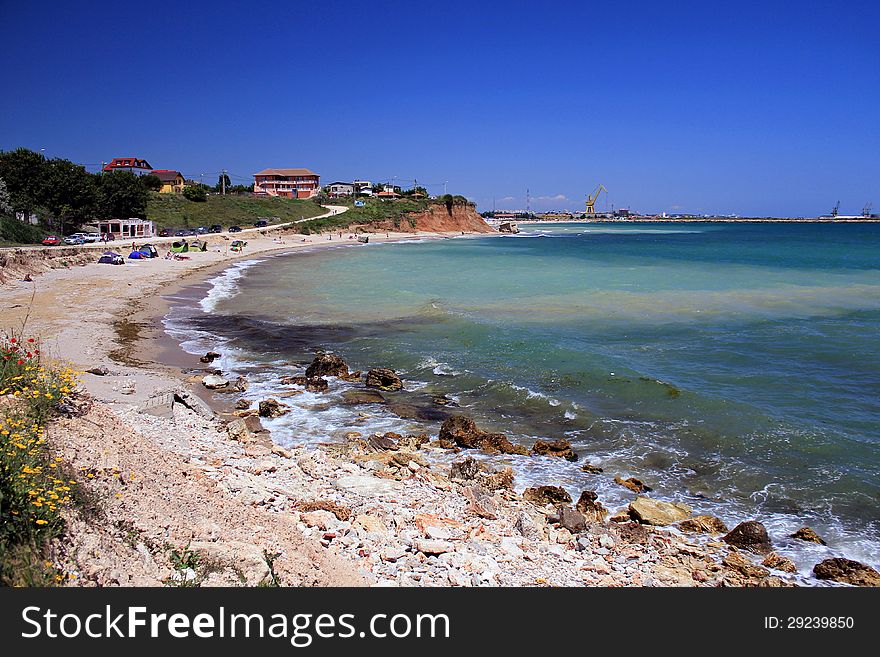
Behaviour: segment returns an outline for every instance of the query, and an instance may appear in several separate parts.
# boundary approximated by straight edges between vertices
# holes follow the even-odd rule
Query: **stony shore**
[[[507,442],[503,435],[484,432],[461,416],[447,422],[438,436],[361,435],[355,427],[340,439],[317,447],[275,444],[258,417],[284,411],[283,404],[249,398],[232,411],[238,397],[247,398],[246,383],[221,414],[199,399],[210,396],[201,382],[186,382],[180,367],[138,366],[144,355],[131,352],[131,342],[144,332],[129,325],[133,302],[154,319],[163,307],[146,302],[194,270],[201,276],[230,261],[203,253],[206,259],[153,269],[143,266],[110,269],[97,265],[50,272],[31,283],[3,287],[5,326],[19,325],[26,315],[28,331],[41,334],[54,355],[86,371],[81,409],[50,428],[50,443],[81,475],[94,495],[94,509],[69,515],[69,532],[55,547],[55,561],[72,585],[125,585],[628,586],[790,586],[800,582],[788,561],[773,554],[757,523],[745,523],[730,531],[710,516],[690,517],[690,509],[650,499],[633,479],[619,482],[634,492],[629,508],[606,510],[589,490],[573,501],[552,484],[520,493],[503,461],[504,451],[525,449]],[[348,375],[319,368],[310,373],[291,367],[291,389],[315,384],[321,376]],[[875,583],[875,571],[853,574],[854,567],[838,563],[840,573],[829,571],[834,580]],[[564,444],[544,443],[532,458],[567,457]],[[376,371],[368,391],[395,384],[385,371]],[[268,241],[245,257],[280,247]]]

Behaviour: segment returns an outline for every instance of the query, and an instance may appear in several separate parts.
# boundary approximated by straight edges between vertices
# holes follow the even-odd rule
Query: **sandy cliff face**
[[[68,248],[62,247],[40,248],[27,248],[7,250],[0,252],[0,284],[10,280],[19,280],[29,275],[36,275],[53,269],[69,267],[94,262],[98,255],[107,248],[101,245],[104,248]]]
[[[397,225],[391,220],[357,227],[367,232],[395,231],[408,232],[438,232],[492,233],[496,231],[487,224],[472,206],[455,205],[449,210],[444,204],[431,205],[425,212],[409,214],[409,220],[400,220]]]

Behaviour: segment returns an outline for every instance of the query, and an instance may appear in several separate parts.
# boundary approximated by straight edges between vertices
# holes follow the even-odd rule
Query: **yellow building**
[[[150,174],[159,178],[162,184],[159,193],[182,193],[185,185],[185,180],[183,176],[180,172],[172,170],[153,170]]]

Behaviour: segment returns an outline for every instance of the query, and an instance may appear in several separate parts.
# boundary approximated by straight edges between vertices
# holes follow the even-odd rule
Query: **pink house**
[[[269,168],[255,174],[254,193],[289,198],[309,198],[317,194],[320,188],[319,175],[306,168]]]

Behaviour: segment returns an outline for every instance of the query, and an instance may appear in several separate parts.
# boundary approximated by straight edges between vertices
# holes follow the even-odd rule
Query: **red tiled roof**
[[[175,170],[158,170],[154,169],[150,174],[159,178],[163,182],[168,182],[166,183],[174,182],[178,177],[178,176],[182,177],[181,173]]]
[[[146,160],[134,157],[121,157],[119,158],[115,158],[102,169],[105,171],[110,171],[121,168],[129,168],[152,169],[152,168]]]

